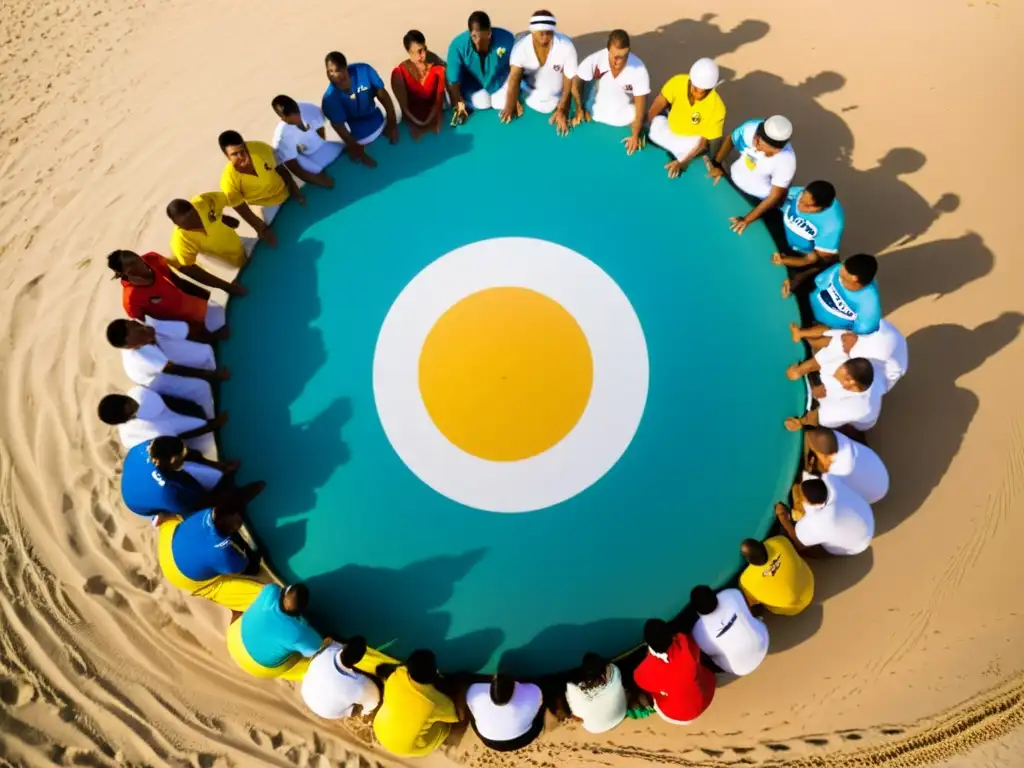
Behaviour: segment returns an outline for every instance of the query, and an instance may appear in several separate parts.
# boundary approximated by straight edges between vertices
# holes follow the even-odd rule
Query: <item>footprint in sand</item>
[[[94,595],[100,595],[105,597],[117,607],[122,607],[126,606],[128,602],[124,596],[108,584],[105,577],[101,575],[95,575],[88,578],[83,587],[86,593]]]
[[[23,706],[35,700],[38,694],[34,686],[27,680],[5,677],[0,677],[0,702],[10,707],[15,708]]]

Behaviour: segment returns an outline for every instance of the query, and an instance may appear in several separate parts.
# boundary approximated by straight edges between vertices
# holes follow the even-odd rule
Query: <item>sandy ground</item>
[[[601,46],[608,28],[626,25],[658,82],[705,54],[729,69],[722,90],[734,125],[740,118],[782,111],[795,121],[801,180],[833,180],[848,211],[847,250],[883,253],[880,281],[887,313],[909,338],[912,372],[888,399],[873,441],[894,475],[893,492],[877,509],[878,535],[870,554],[822,564],[816,605],[799,618],[771,622],[773,653],[757,674],[722,688],[709,712],[693,727],[673,730],[648,720],[597,739],[568,726],[554,730],[516,761],[534,766],[753,765],[802,766],[1021,765],[1024,749],[1018,726],[1024,716],[1024,613],[1014,581],[1024,523],[1024,430],[1019,403],[1024,272],[1018,239],[1017,162],[1001,148],[1024,128],[1013,86],[1024,78],[1024,11],[1014,2],[868,0],[855,4],[797,0],[775,5],[733,0],[714,17],[701,4],[564,0],[553,9],[584,55]],[[268,102],[278,91],[315,101],[323,90],[322,54],[336,47],[387,72],[401,56],[400,36],[413,25],[441,52],[472,9],[443,0],[417,9],[388,0],[371,3],[112,0],[0,0],[0,309],[2,313],[0,439],[0,765],[362,766],[392,763],[367,745],[367,732],[326,727],[306,717],[289,687],[241,676],[222,650],[225,616],[161,583],[152,530],[121,508],[115,474],[121,458],[116,438],[93,415],[99,397],[125,386],[118,357],[105,343],[102,329],[119,311],[119,293],[102,260],[113,247],[165,250],[170,227],[162,211],[168,199],[214,188],[223,162],[214,139],[226,127],[269,140],[273,119]],[[511,765],[467,738],[427,764]],[[522,30],[532,6],[495,0],[487,8],[496,23]]]

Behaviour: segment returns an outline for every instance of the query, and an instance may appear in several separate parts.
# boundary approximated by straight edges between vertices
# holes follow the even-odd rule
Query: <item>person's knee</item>
[[[492,108],[492,99],[496,99],[499,94],[495,94],[493,98],[486,90],[482,89],[471,94],[470,99],[470,103],[473,109],[478,110],[486,110]]]

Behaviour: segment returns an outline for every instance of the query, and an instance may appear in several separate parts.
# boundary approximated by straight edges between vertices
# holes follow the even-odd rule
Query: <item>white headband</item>
[[[531,32],[536,31],[555,31],[556,25],[556,20],[554,16],[540,15],[536,15],[531,18],[529,28]]]

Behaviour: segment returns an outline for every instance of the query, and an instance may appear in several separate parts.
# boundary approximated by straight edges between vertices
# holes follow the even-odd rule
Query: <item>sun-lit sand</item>
[[[769,618],[773,652],[758,673],[722,688],[708,713],[688,729],[631,721],[603,738],[561,725],[516,758],[488,755],[470,735],[427,764],[582,766],[684,765],[911,766],[953,758],[950,767],[1024,764],[1018,726],[1024,716],[1024,615],[1017,582],[1024,521],[1024,425],[1020,409],[1024,270],[1019,238],[1019,164],[1013,150],[1024,125],[1015,85],[1024,79],[1022,8],[1009,0],[817,2],[641,3],[565,0],[551,8],[583,56],[602,46],[608,29],[625,26],[658,83],[701,56],[714,56],[723,67],[730,121],[781,111],[795,122],[800,182],[819,177],[834,181],[848,213],[844,250],[882,253],[880,279],[886,313],[909,337],[911,372],[890,397],[871,440],[891,468],[893,491],[876,509],[879,533],[869,554],[819,564],[816,605],[796,619]],[[291,687],[244,677],[223,651],[224,612],[163,584],[156,564],[154,532],[120,505],[117,475],[121,451],[114,434],[94,417],[98,398],[126,386],[117,354],[106,345],[102,329],[120,312],[118,284],[111,282],[103,258],[114,247],[165,251],[170,227],[162,211],[168,200],[215,188],[222,162],[215,136],[228,127],[267,140],[274,125],[269,100],[280,91],[315,102],[323,90],[322,54],[336,48],[387,73],[402,55],[401,34],[415,26],[441,54],[474,7],[452,3],[267,3],[130,0],[5,0],[0,7],[0,306],[2,310],[0,454],[0,763],[6,765],[357,766],[393,762],[369,745],[369,729],[332,727],[308,718]],[[484,6],[496,23],[521,31],[533,6],[498,0]],[[341,184],[351,169],[344,161],[336,172]]]

